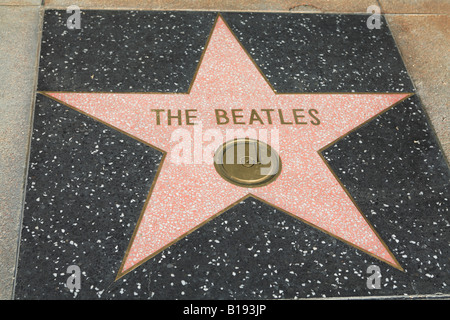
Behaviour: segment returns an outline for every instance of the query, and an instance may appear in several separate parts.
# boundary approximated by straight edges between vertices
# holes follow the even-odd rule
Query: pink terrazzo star
[[[116,279],[134,269],[167,247],[248,196],[253,196],[399,269],[399,264],[328,167],[319,151],[356,128],[410,95],[408,94],[276,94],[220,16],[218,17],[189,92],[184,94],[148,93],[80,93],[44,92],[49,96],[106,124],[165,152],[164,157]],[[217,173],[211,160],[212,152],[204,154],[200,162],[191,164],[172,161],[180,141],[174,141],[174,134],[183,129],[195,136],[194,131],[201,127],[203,132],[213,129],[225,136],[225,131],[231,129],[258,129],[278,130],[279,140],[278,153],[282,162],[282,171],[278,178],[268,185],[257,188],[245,188],[234,185],[226,181]],[[172,110],[174,114],[181,109],[184,118],[185,110],[196,109],[195,118],[190,119],[198,125],[179,124],[176,118],[169,127],[167,123],[167,112],[160,112],[160,124],[156,125],[156,109]],[[217,124],[214,109],[226,110],[231,120],[231,109],[241,109],[239,121],[244,121],[246,125],[230,123],[222,125]],[[262,109],[275,109],[271,125],[266,117],[248,124],[252,109],[257,110],[260,116],[265,114]],[[292,109],[314,110],[314,114],[320,122],[306,112],[297,125],[292,116]],[[203,142],[202,146],[208,145],[211,151],[215,150],[225,141],[218,139],[214,141]],[[284,121],[293,124],[280,124],[277,109],[283,111]],[[260,140],[271,143],[270,139],[260,136]]]

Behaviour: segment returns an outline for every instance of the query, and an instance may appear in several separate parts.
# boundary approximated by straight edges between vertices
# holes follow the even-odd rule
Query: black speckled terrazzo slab
[[[407,98],[323,150],[323,158],[397,260],[402,271],[256,197],[247,197],[162,250],[125,275],[116,278],[162,161],[163,153],[122,130],[116,130],[101,121],[48,96],[45,92],[95,92],[128,93],[151,92],[184,93],[189,90],[217,16],[215,12],[82,11],[80,31],[66,29],[66,11],[48,10],[45,14],[26,194],[15,288],[15,299],[279,299],[450,294],[449,242],[450,170],[383,17],[381,29],[368,30],[365,15],[250,13],[220,13],[222,17],[277,93],[412,93]],[[72,291],[67,287],[68,267],[75,265],[81,270],[81,287]],[[373,283],[372,266],[378,270],[381,278]]]

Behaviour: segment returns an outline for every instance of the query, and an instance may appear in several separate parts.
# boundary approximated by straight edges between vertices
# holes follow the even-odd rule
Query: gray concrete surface
[[[34,101],[34,93],[37,65],[37,55],[39,39],[40,14],[38,6],[0,6],[0,120],[0,299],[7,299],[11,297],[18,239],[21,218],[24,185],[27,163],[28,146],[30,133],[32,105]]]

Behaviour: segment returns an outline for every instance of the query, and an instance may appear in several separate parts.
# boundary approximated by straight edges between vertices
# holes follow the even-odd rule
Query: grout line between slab
[[[319,9],[315,10],[298,10],[282,9],[284,10],[276,9],[267,10],[257,9],[221,9],[213,8],[215,9],[201,8],[170,8],[148,7],[122,7],[100,6],[81,6],[80,10],[109,10],[124,11],[128,10],[139,11],[181,11],[204,12],[244,12],[267,13],[281,13],[304,14],[337,14],[370,15],[371,13],[359,11],[354,12],[350,11],[346,12],[327,11],[323,11]],[[416,15],[420,16],[429,15],[450,15],[446,13],[433,13],[397,12],[384,12],[381,9],[381,14],[386,15]],[[46,10],[65,10],[69,6],[57,5],[43,5]]]
[[[441,299],[450,300],[450,294],[443,294],[435,293],[437,294],[407,295],[388,295],[384,296],[380,295],[357,297],[359,296],[341,297],[331,297],[319,298],[297,299],[300,300],[434,300]]]
[[[81,10],[112,10],[123,11],[127,10],[148,11],[185,11],[208,12],[250,12],[283,13],[320,14],[353,14],[368,15],[368,12],[361,11],[351,12],[353,11],[345,12],[347,11],[340,12],[323,10],[314,6],[306,6],[311,8],[311,10],[295,10],[295,8],[302,6],[294,6],[290,8],[282,9],[271,9],[267,10],[259,9],[248,9],[244,8],[240,9],[225,9],[221,10],[216,8],[212,9],[206,8],[161,8],[161,6],[150,6],[146,7],[126,6],[117,7],[111,6],[98,6],[94,5],[92,6],[81,6]],[[40,4],[0,3],[0,7],[4,6],[7,7],[43,7],[50,10],[64,10],[68,8],[69,4],[65,5],[51,4],[49,5],[45,4],[45,0],[42,0]],[[380,8],[383,15],[409,15],[413,16],[416,15],[421,16],[432,15],[450,15],[450,13],[434,12],[384,12],[383,7],[379,0],[375,0],[378,7]]]

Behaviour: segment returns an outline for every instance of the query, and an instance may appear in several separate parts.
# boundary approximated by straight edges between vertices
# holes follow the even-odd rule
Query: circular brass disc
[[[272,182],[277,178],[281,171],[281,161],[276,151],[264,142],[248,138],[241,138],[226,142],[216,150],[214,157],[214,163],[216,171],[226,180],[236,185],[249,188],[260,187],[268,184]]]

